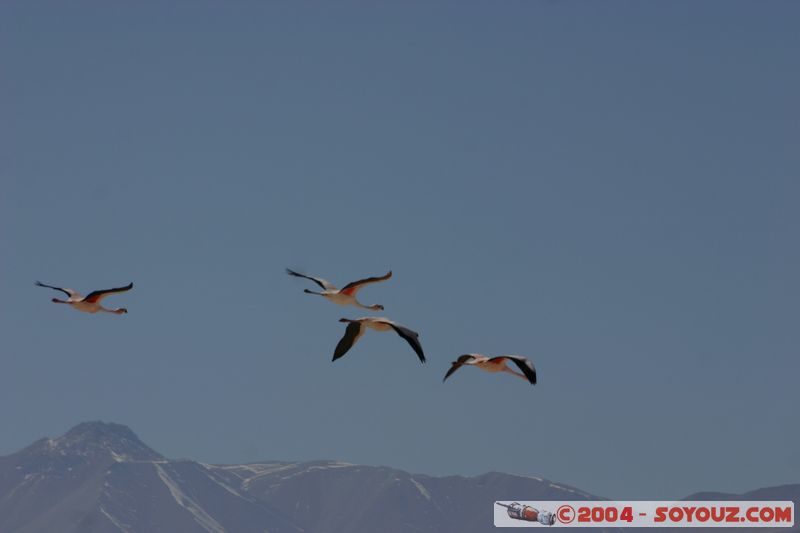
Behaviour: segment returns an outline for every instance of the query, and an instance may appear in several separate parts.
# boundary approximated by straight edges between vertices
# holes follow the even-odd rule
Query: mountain
[[[542,500],[596,500],[600,498],[574,488],[535,477],[490,473],[474,477],[417,475],[390,468],[356,465],[332,461],[298,462],[270,462],[236,465],[210,465],[188,460],[168,460],[147,446],[125,425],[89,421],[76,426],[57,439],[44,438],[14,454],[0,458],[0,533],[177,533],[265,533],[403,533],[407,532],[470,533],[494,531],[492,501],[513,499]],[[800,484],[757,491],[738,497],[799,501]],[[688,499],[727,499],[717,493],[697,493]]]
[[[525,495],[530,498],[597,499],[590,494],[538,478],[495,473],[474,477],[413,475],[396,469],[323,461],[300,463],[270,462],[240,465],[210,465],[188,460],[169,460],[147,446],[125,425],[89,421],[76,426],[57,439],[43,438],[17,453],[0,458],[0,533],[63,533],[150,532],[313,533],[340,532],[481,532],[493,529],[492,501]]]
[[[789,484],[779,486],[762,488],[740,494],[708,491],[694,493],[682,499],[685,501],[793,501],[795,506],[795,515],[800,508],[800,484]],[[794,528],[736,528],[736,533],[754,532],[763,533],[777,532],[792,533],[800,531],[800,522],[795,518]],[[680,532],[682,530],[670,528],[670,531]]]
[[[126,426],[98,422],[81,423],[57,439],[42,439],[17,453],[0,458],[0,533],[31,533],[182,532],[244,532],[297,533],[303,531],[267,505],[228,485],[214,474],[213,469],[192,461],[170,461],[148,447]]]
[[[538,478],[492,473],[475,477],[414,475],[392,468],[363,466],[337,462],[312,462],[308,463],[270,463],[216,467],[231,476],[229,483],[239,482],[241,488],[260,500],[289,514],[292,520],[306,530],[316,533],[367,532],[398,533],[404,532],[459,533],[484,532],[493,530],[493,501],[522,496],[531,499],[563,499],[584,500],[597,498],[587,493]]]
[[[715,500],[720,501],[738,500],[745,501],[786,501],[790,500],[795,502],[796,508],[800,509],[800,484],[790,484],[773,487],[763,488],[741,494],[737,494],[720,492],[702,492],[694,493],[683,500],[711,501]]]

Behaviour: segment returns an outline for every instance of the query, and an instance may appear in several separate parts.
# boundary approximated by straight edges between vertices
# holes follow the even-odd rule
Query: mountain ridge
[[[575,487],[534,476],[494,472],[474,476],[414,474],[387,466],[368,466],[336,461],[267,461],[239,464],[209,464],[187,459],[168,459],[148,446],[129,428],[121,424],[94,421],[78,424],[60,437],[39,439],[16,453],[0,457],[0,533],[87,533],[140,532],[225,533],[375,533],[429,532],[434,533],[476,533],[493,530],[493,501],[510,499],[539,500],[600,500],[604,499]],[[758,489],[745,494],[754,499],[800,499],[800,484]],[[742,495],[706,492],[693,494],[685,499],[715,499],[736,498]]]

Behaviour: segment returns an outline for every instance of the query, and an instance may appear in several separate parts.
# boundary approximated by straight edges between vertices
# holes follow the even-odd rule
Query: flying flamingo
[[[292,276],[304,278],[313,281],[324,290],[321,292],[315,292],[305,288],[304,292],[309,294],[320,295],[337,304],[342,305],[353,305],[365,309],[376,311],[381,311],[385,308],[381,304],[367,305],[361,304],[356,298],[358,292],[363,286],[388,280],[393,276],[391,270],[385,276],[375,277],[370,277],[349,283],[340,289],[324,279],[310,276],[296,272],[290,269],[286,269],[287,273]]]
[[[507,355],[490,358],[479,354],[466,354],[458,357],[446,374],[443,380],[444,381],[463,365],[471,365],[485,371],[494,373],[501,372],[509,373],[527,380],[532,386],[537,383],[536,371],[534,365],[525,357],[514,355]],[[507,366],[508,361],[513,361],[522,373],[515,371]]]
[[[56,298],[52,298],[52,303],[67,304],[77,310],[89,313],[106,312],[120,315],[128,312],[126,308],[110,309],[104,308],[100,302],[107,296],[111,294],[129,291],[133,287],[133,283],[123,287],[104,290],[93,291],[84,298],[77,292],[71,289],[52,286],[36,281],[34,285],[54,289],[63,292],[68,296],[68,300],[63,300]]]
[[[345,355],[348,351],[358,340],[365,332],[367,328],[379,331],[387,331],[394,330],[397,334],[408,342],[419,358],[422,363],[426,361],[421,344],[418,339],[418,333],[411,330],[391,320],[380,317],[362,317],[364,318],[352,319],[343,318],[338,321],[348,324],[344,335],[337,345],[333,357],[333,361]]]

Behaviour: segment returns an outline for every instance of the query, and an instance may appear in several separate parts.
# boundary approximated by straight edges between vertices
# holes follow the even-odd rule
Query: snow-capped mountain
[[[219,533],[403,533],[407,532],[470,533],[494,531],[492,502],[511,499],[544,500],[550,499],[577,500],[599,498],[580,490],[540,478],[489,472],[478,477],[416,475],[390,468],[365,466],[331,461],[294,463],[272,462],[237,465],[210,465],[188,460],[168,460],[147,446],[125,425],[91,422],[80,424],[56,439],[42,439],[14,454],[0,458],[0,533],[199,533],[206,532]],[[798,499],[800,484],[747,493],[751,499]],[[719,494],[695,494],[691,499],[723,499]]]
[[[408,532],[455,533],[484,532],[493,530],[493,501],[523,496],[529,499],[598,499],[588,493],[539,478],[490,473],[475,477],[452,476],[444,477],[411,474],[391,468],[356,465],[338,462],[322,461],[306,463],[270,463],[214,467],[219,474],[232,476],[231,485],[238,480],[243,490],[271,506],[287,513],[293,521],[307,531],[318,533],[351,532],[372,532],[395,533]]]
[[[265,504],[229,485],[214,473],[214,469],[192,461],[169,461],[142,443],[130,429],[122,425],[92,422],[80,424],[57,439],[42,439],[17,453],[0,458],[0,533],[25,533],[186,532],[246,532],[297,533],[301,530]]]

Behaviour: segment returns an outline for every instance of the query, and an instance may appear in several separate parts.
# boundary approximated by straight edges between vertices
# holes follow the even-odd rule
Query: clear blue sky
[[[606,496],[633,498],[678,497],[699,489],[742,490],[800,480],[799,356],[800,100],[800,4],[792,2],[576,2],[228,3],[197,1],[170,4],[4,2],[0,8],[0,292],[0,455],[93,418],[125,423],[161,453],[212,462],[331,458],[435,474],[475,474],[493,470],[542,475]],[[392,281],[361,291],[364,302],[385,304],[386,315],[419,331],[430,362],[423,367],[400,337],[370,333],[343,359],[331,364],[331,353],[344,328],[336,319],[364,314],[301,293],[307,284],[284,275],[287,266],[341,282],[394,270]],[[90,316],[48,302],[55,293],[32,286],[35,279],[84,291],[135,282],[135,290],[107,301],[130,309],[128,316]],[[526,354],[539,368],[539,386],[466,368],[442,385],[450,360],[465,352]]]

